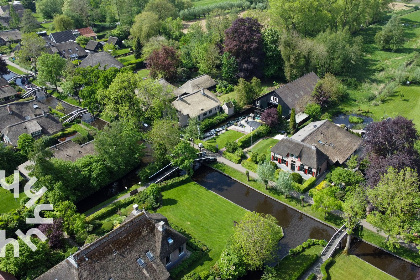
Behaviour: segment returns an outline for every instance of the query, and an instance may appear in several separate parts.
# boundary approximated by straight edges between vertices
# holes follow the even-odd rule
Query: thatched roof
[[[158,222],[163,219],[155,219],[146,212],[140,212],[133,218],[124,223],[114,230],[90,244],[84,246],[77,252],[44,274],[37,278],[39,280],[46,280],[55,279],[59,280],[66,279],[83,280],[100,279],[127,280],[134,279],[138,280],[147,279],[160,279],[165,280],[169,278],[169,274],[163,263],[167,255],[177,249],[180,245],[185,244],[187,239],[166,225],[161,232]],[[172,245],[166,245],[168,235],[175,241]],[[155,259],[149,259],[145,253],[151,252]],[[163,220],[167,223],[167,219]]]
[[[18,41],[22,39],[22,33],[18,30],[16,29],[14,30],[0,31],[0,38],[4,39],[7,42],[14,41]]]
[[[203,91],[200,90],[192,94],[187,95],[183,96],[179,96],[177,100],[173,101],[172,104],[175,108],[178,111],[184,115],[188,115],[191,118],[197,117],[201,114],[221,105],[219,101],[215,95],[209,91],[204,89]]]
[[[180,87],[174,91],[174,95],[190,94],[198,91],[202,89],[207,89],[212,87],[216,85],[217,83],[208,75],[202,75],[190,80],[185,83]]]
[[[12,87],[9,84],[4,78],[0,77],[0,99],[9,97],[13,96],[17,94],[17,91]]]
[[[69,161],[74,161],[87,155],[91,155],[95,153],[94,145],[94,141],[91,141],[82,145],[80,145],[70,140],[67,141],[63,142],[53,146],[49,148],[53,153],[55,158],[56,158]]]
[[[54,46],[52,46],[52,51],[53,53],[57,53],[57,52],[63,57],[67,59],[71,59],[71,58],[75,59],[82,58],[88,55],[88,53],[79,45],[76,42],[72,41],[66,41],[68,42],[59,43]]]
[[[322,120],[324,121],[313,122],[297,132],[292,138],[298,141],[300,141],[309,145],[313,145],[326,154],[332,163],[337,162],[341,164],[345,162],[360,146],[362,142],[361,138],[349,132],[327,120]]]
[[[76,41],[76,37],[75,36],[71,30],[67,30],[65,31],[64,31],[52,33],[49,36],[50,40],[57,44],[69,41]]]
[[[98,51],[96,50],[100,49],[101,44],[99,42],[92,40],[91,40],[86,44],[85,49],[91,51]]]
[[[309,166],[313,168],[317,168],[321,166],[324,162],[328,160],[327,156],[314,146],[306,144],[289,137],[285,137],[279,141],[273,148],[272,146],[271,152],[281,156],[286,157],[289,153],[289,157],[293,155],[298,158],[300,158],[300,160],[304,165]]]
[[[103,70],[108,68],[115,67],[119,69],[123,67],[123,64],[114,58],[113,56],[106,52],[100,52],[96,53],[89,53],[87,57],[80,63],[79,67],[85,68],[84,67],[100,65],[99,69]]]
[[[29,101],[25,102],[19,102],[11,103],[7,105],[0,105],[0,132],[6,127],[27,120],[32,119],[36,117],[41,116],[46,112],[50,111],[49,110],[48,106],[40,102],[34,101]],[[9,109],[12,112],[9,115]]]

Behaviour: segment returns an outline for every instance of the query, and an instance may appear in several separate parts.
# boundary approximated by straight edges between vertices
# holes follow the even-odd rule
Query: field
[[[18,208],[20,205],[20,200],[26,196],[22,193],[20,193],[20,197],[19,199],[15,199],[12,193],[8,190],[3,189],[5,188],[0,187],[0,214],[9,212],[10,210]]]
[[[347,255],[341,254],[335,257],[335,263],[329,270],[330,280],[353,279],[366,279],[367,276],[371,280],[387,280],[396,279],[387,274],[354,256],[352,255]]]
[[[276,267],[277,274],[281,275],[283,280],[288,280],[295,279],[297,272],[300,271],[305,270],[310,267],[311,262],[312,258],[312,255],[316,255],[320,256],[321,253],[324,247],[320,245],[316,245],[307,249],[303,252],[295,256],[286,256]]]
[[[356,34],[362,36],[364,42],[364,46],[363,50],[365,54],[362,65],[352,73],[349,79],[349,89],[350,99],[340,106],[341,111],[353,113],[360,112],[372,116],[377,121],[384,117],[400,115],[413,119],[416,125],[420,125],[420,115],[412,108],[419,104],[418,97],[420,93],[420,87],[410,86],[402,86],[398,88],[395,93],[384,101],[380,101],[375,98],[381,91],[387,83],[397,76],[400,67],[404,66],[407,61],[413,58],[420,45],[420,11],[416,11],[400,17],[404,25],[406,41],[402,49],[395,52],[385,51],[380,50],[374,42],[374,36],[386,22],[370,26]],[[403,93],[403,98],[400,97],[400,93]]]
[[[193,1],[193,6],[195,7],[202,6],[206,6],[219,3],[228,1],[226,0],[201,0],[197,1]]]
[[[209,255],[204,261],[202,260],[198,263],[194,264],[191,270],[200,271],[208,271],[211,266],[216,262],[230,237],[233,233],[233,222],[241,219],[247,211],[211,192],[191,181],[191,182],[168,191],[163,192],[163,206],[157,211],[168,218],[170,224],[174,224],[183,229],[193,237],[201,241],[210,248]]]
[[[212,144],[213,145],[218,145],[219,150],[220,149],[223,149],[228,141],[235,141],[244,135],[243,133],[231,130],[229,130],[222,134],[211,139],[205,142]]]

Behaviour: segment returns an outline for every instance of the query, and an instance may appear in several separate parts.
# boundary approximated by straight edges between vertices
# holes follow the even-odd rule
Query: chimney
[[[8,114],[11,115],[12,113],[12,109],[11,111],[10,105],[7,105]]]
[[[165,228],[165,223],[166,222],[162,221],[158,223],[157,226],[158,230],[162,232],[164,232]]]
[[[133,206],[133,210],[136,211],[138,211],[138,204],[134,204]]]
[[[203,87],[201,90],[201,94],[204,95],[205,95]]]

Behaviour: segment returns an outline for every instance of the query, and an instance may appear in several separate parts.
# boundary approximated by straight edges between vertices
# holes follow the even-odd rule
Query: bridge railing
[[[334,243],[336,237],[340,235],[340,233],[344,230],[345,226],[345,224],[342,225],[344,226],[339,227],[341,228],[337,230],[332,237],[326,246],[323,250],[321,254],[321,256],[324,255],[327,250],[328,252],[328,250],[332,243]]]

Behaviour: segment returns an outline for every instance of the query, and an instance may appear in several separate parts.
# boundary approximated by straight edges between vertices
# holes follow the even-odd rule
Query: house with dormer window
[[[39,277],[38,280],[48,280],[52,279],[61,280],[90,280],[95,279],[112,280],[167,280],[170,276],[168,271],[179,263],[187,256],[186,245],[187,238],[170,227],[166,218],[160,214],[154,214],[138,210],[135,204],[135,209],[125,222],[111,232],[91,243],[84,246],[78,251]]]

